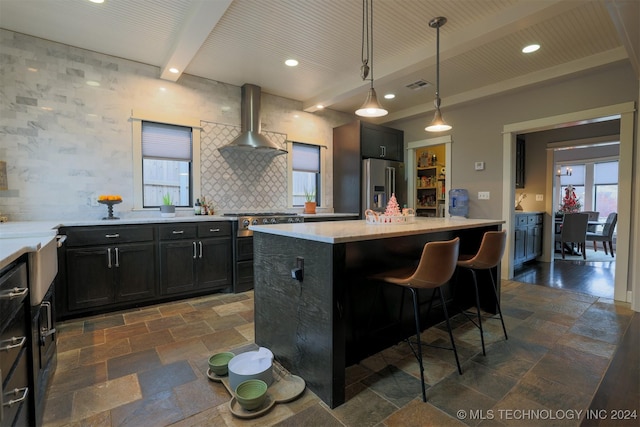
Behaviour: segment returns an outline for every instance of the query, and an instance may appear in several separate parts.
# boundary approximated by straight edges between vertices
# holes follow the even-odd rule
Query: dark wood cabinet
[[[532,260],[542,255],[542,235],[543,213],[517,213],[515,217],[514,238],[514,266],[518,266],[525,262]]]
[[[363,158],[383,158],[387,160],[404,161],[403,156],[403,132],[399,130],[364,122],[360,122],[361,128],[361,153]]]
[[[363,214],[361,195],[362,165],[362,159],[369,158],[381,158],[388,160],[404,162],[404,135],[403,131],[360,121],[355,121],[333,129],[333,148],[334,152],[333,161],[333,191],[334,211],[339,212],[357,212]],[[402,185],[406,185],[403,180]]]
[[[231,224],[227,222],[211,222],[202,224],[184,223],[160,226],[160,286],[162,295],[176,294],[227,288],[232,286],[232,265]]]
[[[67,300],[62,303],[62,316],[72,313],[77,314],[105,308],[122,306],[141,301],[153,299],[157,293],[156,257],[154,228],[150,226],[123,226],[119,227],[76,227],[60,230],[67,235],[66,266],[66,288],[64,294]]]

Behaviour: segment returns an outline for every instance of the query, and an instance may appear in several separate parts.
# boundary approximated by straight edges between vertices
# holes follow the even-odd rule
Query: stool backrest
[[[457,236],[455,239],[448,241],[439,241],[429,242],[425,244],[419,264],[415,272],[407,281],[415,288],[433,288],[441,286],[450,280],[455,270],[459,253],[459,244],[460,240]]]
[[[484,234],[478,251],[475,256],[466,262],[470,267],[477,269],[488,269],[497,266],[503,255],[506,245],[506,230],[500,231],[488,231]]]

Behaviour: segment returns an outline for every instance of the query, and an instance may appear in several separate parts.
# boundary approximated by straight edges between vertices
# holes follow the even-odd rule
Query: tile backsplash
[[[203,121],[201,137],[201,180],[202,192],[208,201],[212,201],[215,211],[237,212],[260,211],[281,211],[287,207],[287,155],[272,156],[268,154],[249,152],[229,152],[221,153],[218,149],[233,141],[240,133],[240,127]],[[286,135],[274,132],[262,132],[266,137],[286,150]]]

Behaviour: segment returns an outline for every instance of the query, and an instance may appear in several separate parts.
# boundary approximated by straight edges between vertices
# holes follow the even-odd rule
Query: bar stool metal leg
[[[506,328],[504,322],[498,297],[496,288],[496,284],[491,270],[489,270],[492,285],[493,295],[494,295],[497,308],[501,322],[504,334],[506,340],[508,340],[508,338]]]
[[[481,341],[483,354],[485,357],[486,355],[483,329],[482,326],[482,319],[480,309],[479,291],[478,290],[477,279],[475,271],[473,269],[469,269],[473,278],[475,293],[476,305],[478,322],[478,326],[480,330]]]
[[[417,351],[417,357],[419,364],[420,371],[422,392],[422,396],[423,402],[426,402],[426,391],[424,379],[424,369],[422,355],[422,347],[420,335],[421,333],[419,311],[419,307],[417,294],[415,289],[409,287],[413,297],[414,313],[416,329]]]

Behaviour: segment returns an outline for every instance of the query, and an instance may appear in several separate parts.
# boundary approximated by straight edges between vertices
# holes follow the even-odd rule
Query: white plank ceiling
[[[181,77],[168,72],[169,67],[177,67],[184,73],[240,86],[245,83],[257,84],[265,92],[301,101],[305,109],[313,112],[317,103],[339,111],[352,112],[364,101],[368,84],[360,79],[362,31],[362,0],[106,0],[101,5],[84,0],[0,0],[0,27],[5,29],[156,66],[159,78],[175,80]],[[395,93],[396,99],[382,101],[390,113],[386,121],[430,113],[433,105],[435,79],[436,31],[428,26],[428,21],[435,16],[446,16],[449,22],[441,29],[441,75],[440,90],[444,106],[461,103],[620,61],[630,61],[638,74],[638,0],[374,0],[374,83],[378,94]],[[521,48],[534,41],[542,46],[538,52],[527,55],[521,54]],[[424,80],[433,84],[419,90],[411,90],[405,86],[418,80]],[[284,59],[296,58],[301,64],[296,68],[285,67]]]

